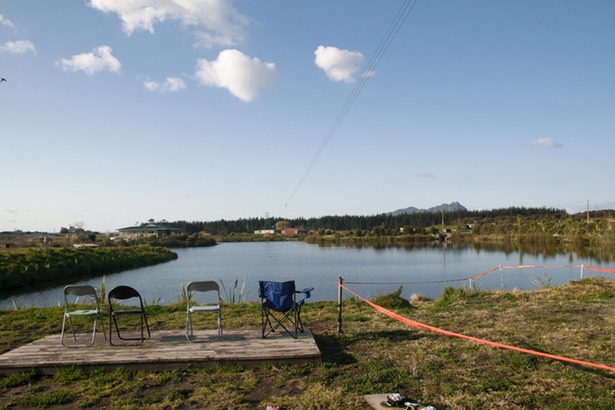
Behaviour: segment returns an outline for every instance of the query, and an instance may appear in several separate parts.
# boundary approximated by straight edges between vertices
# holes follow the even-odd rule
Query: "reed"
[[[227,288],[221,279],[220,282],[222,288],[222,292],[221,297],[223,303],[233,304],[237,304],[246,303],[247,297],[249,293],[245,291],[246,279],[245,277],[240,288],[239,287],[239,280],[237,279],[234,280],[232,287]]]
[[[182,282],[180,285],[180,304],[187,307],[188,301],[192,302],[192,293],[187,291],[186,285]]]
[[[531,283],[539,289],[543,289],[548,288],[552,286],[552,278],[548,277],[546,273],[544,273],[542,278],[536,278],[530,281]]]

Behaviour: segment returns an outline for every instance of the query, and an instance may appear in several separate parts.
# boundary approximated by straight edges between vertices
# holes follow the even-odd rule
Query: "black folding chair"
[[[143,301],[138,291],[129,286],[122,285],[114,288],[108,294],[110,323],[109,340],[111,345],[113,345],[112,338],[112,329],[114,324],[119,339],[126,341],[139,341],[141,345],[143,342],[151,337],[149,326],[147,320]],[[130,337],[122,336],[118,324],[118,317],[130,315],[140,315],[140,336],[137,337],[133,336]],[[145,330],[147,330],[147,337],[145,337]],[[125,301],[130,301],[130,305]],[[137,306],[132,306],[137,303]]]
[[[281,327],[296,340],[298,331],[303,332],[304,330],[300,315],[302,306],[307,298],[311,297],[310,293],[314,288],[307,288],[301,291],[296,291],[294,281],[279,282],[259,281],[259,296],[261,299],[261,306],[262,338],[266,338],[267,335]],[[305,294],[304,298],[297,300],[296,294]]]

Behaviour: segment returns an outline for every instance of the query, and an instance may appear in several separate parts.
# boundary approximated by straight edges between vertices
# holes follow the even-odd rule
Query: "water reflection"
[[[376,251],[396,248],[411,251],[419,249],[429,249],[445,251],[465,250],[470,249],[478,252],[501,253],[507,256],[519,254],[519,263],[523,265],[523,257],[527,255],[545,258],[567,256],[570,263],[576,258],[589,259],[599,264],[615,262],[615,246],[591,246],[585,241],[580,241],[562,244],[556,241],[537,241],[527,240],[522,242],[509,240],[480,242],[440,242],[436,241],[428,242],[407,242],[403,243],[373,240],[375,241],[347,242],[334,242],[318,243],[318,247],[341,247],[355,249],[372,249]]]

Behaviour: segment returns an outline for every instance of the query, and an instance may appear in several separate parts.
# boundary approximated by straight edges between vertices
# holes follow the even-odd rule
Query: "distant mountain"
[[[449,204],[443,204],[433,207],[426,209],[421,209],[414,207],[410,207],[396,210],[389,213],[392,215],[411,214],[415,213],[424,212],[434,213],[443,211],[448,212],[463,212],[469,210],[458,202],[453,202]]]

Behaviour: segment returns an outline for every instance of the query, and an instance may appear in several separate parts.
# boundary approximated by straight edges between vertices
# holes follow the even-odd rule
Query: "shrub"
[[[391,293],[387,294],[380,295],[373,298],[372,302],[382,307],[389,309],[410,308],[411,306],[409,301],[401,297],[401,294],[403,290],[403,286],[400,286],[397,290]]]
[[[440,307],[444,306],[448,306],[453,304],[462,302],[466,300],[468,296],[468,291],[464,288],[454,288],[449,286],[445,288],[440,296],[437,300],[436,304]]]

